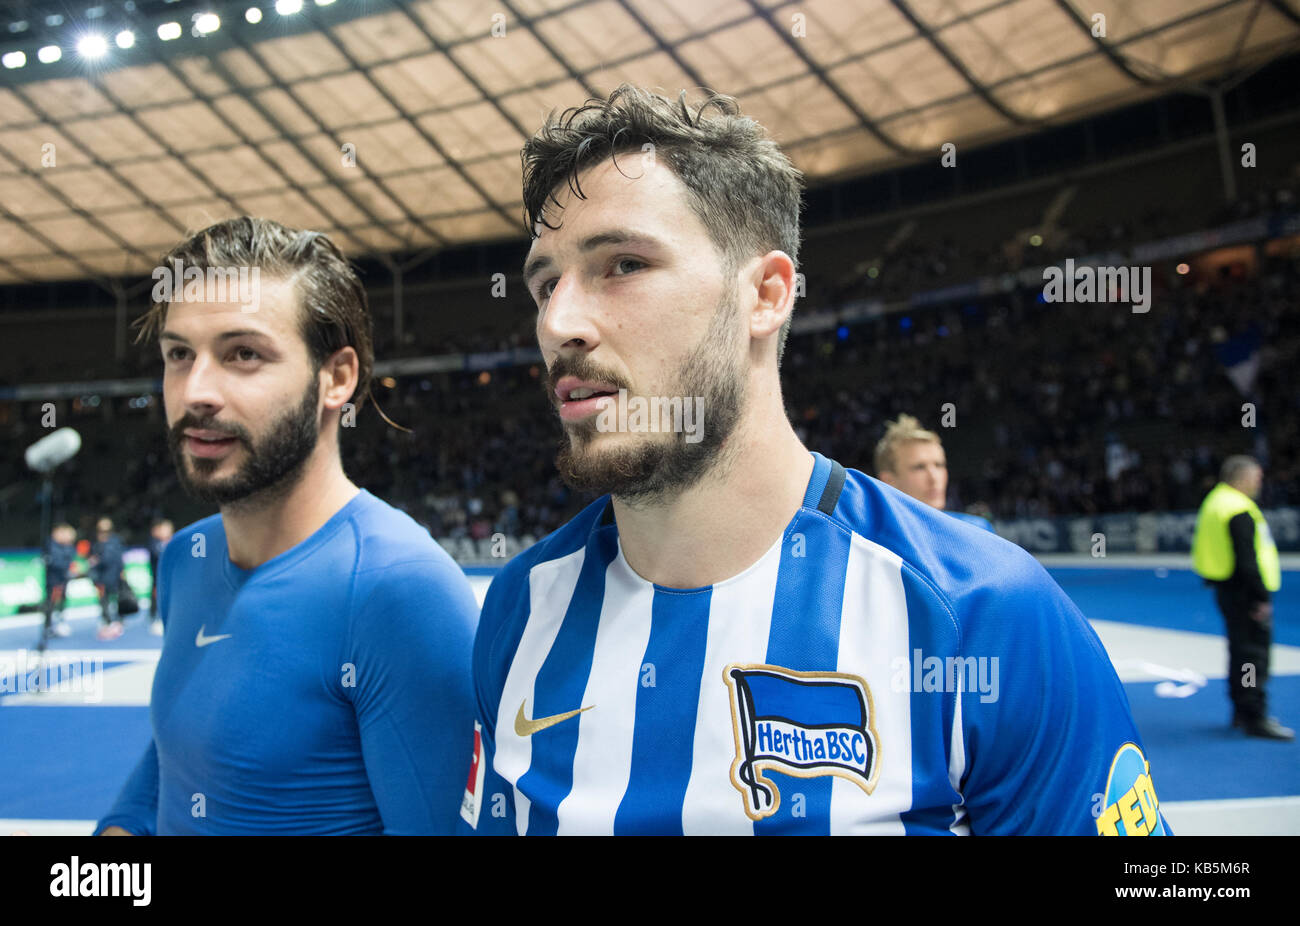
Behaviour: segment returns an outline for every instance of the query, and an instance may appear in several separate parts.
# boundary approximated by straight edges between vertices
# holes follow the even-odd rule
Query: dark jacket
[[[123,557],[125,549],[121,539],[115,534],[110,534],[106,541],[96,541],[92,548],[92,556],[98,558],[98,562],[91,569],[92,577],[97,584],[107,584],[118,577],[123,567]]]
[[[75,549],[73,545],[60,543],[50,538],[47,542],[43,556],[45,566],[46,586],[51,587],[65,584],[68,580],[71,566],[75,559]]]
[[[1265,586],[1259,570],[1255,546],[1256,525],[1250,513],[1244,511],[1232,517],[1228,524],[1236,563],[1234,573],[1223,584],[1230,587],[1243,599],[1251,603],[1271,601],[1271,595]]]

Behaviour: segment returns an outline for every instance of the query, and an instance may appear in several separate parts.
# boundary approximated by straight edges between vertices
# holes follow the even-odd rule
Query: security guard
[[[1234,708],[1233,724],[1252,736],[1281,740],[1294,740],[1294,732],[1267,715],[1265,685],[1267,681],[1272,619],[1271,593],[1280,589],[1280,569],[1278,552],[1266,522],[1254,499],[1259,495],[1263,477],[1261,466],[1250,456],[1229,456],[1222,465],[1219,483],[1207,495],[1198,513],[1192,549],[1194,570],[1216,589],[1216,600],[1226,622],[1229,653],[1229,689]]]

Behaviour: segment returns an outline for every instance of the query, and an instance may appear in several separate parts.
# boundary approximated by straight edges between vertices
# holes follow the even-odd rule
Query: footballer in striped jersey
[[[694,105],[627,87],[551,119],[524,147],[524,196],[534,240],[525,265],[550,396],[564,429],[557,464],[569,484],[602,495],[573,520],[513,560],[494,580],[483,607],[473,659],[478,714],[471,771],[461,810],[464,831],[510,834],[1154,834],[1168,832],[1122,686],[1093,630],[1048,574],[1023,550],[803,447],[785,415],[778,370],[796,293],[802,177],[760,127],[723,96]]]

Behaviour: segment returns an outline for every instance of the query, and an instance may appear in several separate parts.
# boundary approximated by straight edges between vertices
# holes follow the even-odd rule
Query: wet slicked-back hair
[[[313,364],[318,370],[330,356],[348,345],[358,354],[358,382],[351,401],[359,412],[369,392],[373,369],[373,325],[367,295],[357,273],[336,245],[323,233],[291,228],[271,220],[244,216],[214,224],[173,247],[160,261],[165,268],[178,258],[186,268],[259,268],[259,275],[291,282],[301,304],[300,329]],[[165,327],[168,303],[154,301],[147,313],[137,320],[137,341],[156,340]]]
[[[675,101],[638,87],[623,83],[606,100],[594,99],[558,114],[552,112],[541,129],[522,147],[523,192],[527,232],[535,237],[537,227],[558,228],[547,213],[563,183],[579,198],[583,198],[578,174],[610,158],[627,176],[639,176],[642,168],[637,158],[619,158],[621,154],[649,152],[669,166],[688,191],[688,203],[723,256],[728,276],[748,260],[772,250],[785,251],[798,268],[803,177],[758,122],[741,114],[735,98],[711,93],[701,104],[689,104],[684,90]],[[791,324],[788,318],[778,337],[778,362]]]

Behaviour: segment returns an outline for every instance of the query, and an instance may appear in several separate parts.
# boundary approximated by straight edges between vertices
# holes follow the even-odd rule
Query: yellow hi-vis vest
[[[1280,589],[1280,568],[1278,551],[1261,511],[1249,496],[1221,481],[1207,495],[1198,513],[1192,548],[1193,567],[1196,573],[1206,579],[1221,581],[1229,579],[1235,571],[1236,563],[1228,524],[1231,519],[1242,512],[1248,512],[1255,523],[1255,550],[1258,568],[1265,588],[1274,592]]]

